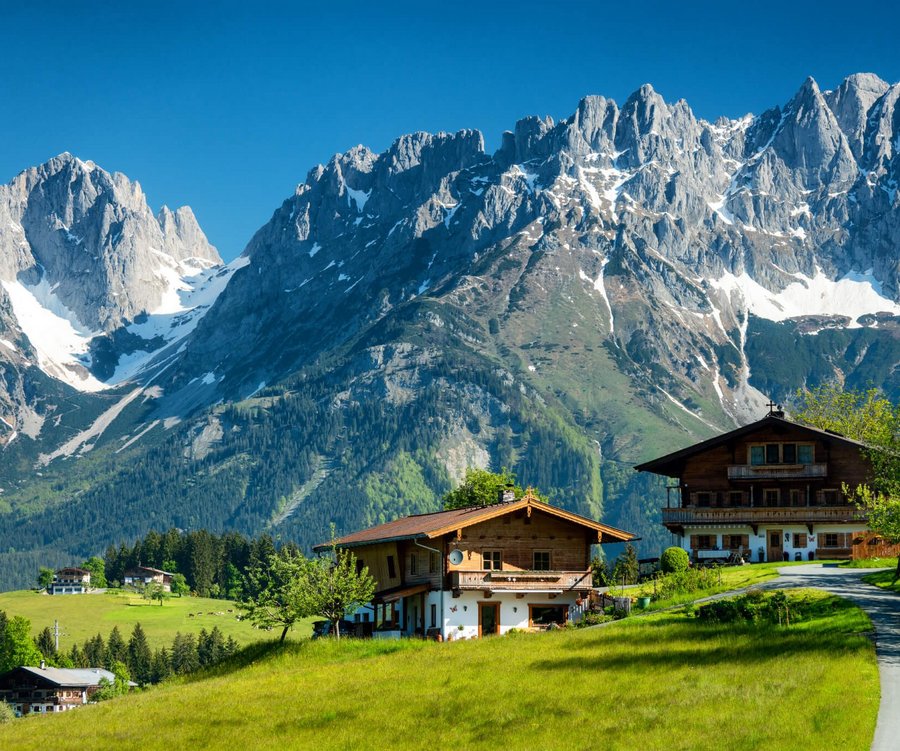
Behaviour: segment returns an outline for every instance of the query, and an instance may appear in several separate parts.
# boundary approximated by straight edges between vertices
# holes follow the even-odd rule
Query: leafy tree
[[[15,711],[11,705],[0,699],[0,724],[7,723],[15,719]]]
[[[332,623],[332,630],[336,638],[340,638],[339,621],[349,613],[357,609],[371,600],[375,589],[375,581],[368,571],[367,566],[358,571],[356,558],[350,550],[338,548],[334,543],[334,531],[332,528],[332,540],[330,555],[320,557],[310,562],[305,571],[306,580],[303,584],[302,593],[305,604],[304,611],[308,614],[320,615]]]
[[[53,581],[55,574],[54,569],[42,566],[39,569],[38,577],[37,581],[40,589],[49,589]]]
[[[836,385],[831,384],[798,393],[800,407],[795,416],[799,421],[818,428],[833,431],[866,444],[865,454],[872,466],[871,481],[855,488],[843,487],[844,491],[858,506],[867,510],[869,528],[889,543],[900,543],[900,406],[892,404],[878,389],[871,389],[864,392],[843,390]],[[893,579],[900,579],[900,557]]]
[[[145,685],[150,682],[152,673],[151,668],[152,654],[144,631],[138,621],[134,627],[128,645],[128,660],[127,665],[132,678],[141,685]]]
[[[166,591],[163,585],[158,582],[151,582],[143,587],[142,592],[142,598],[152,601],[158,601],[160,606],[162,606],[165,599],[170,598],[170,592]]]
[[[29,620],[21,616],[14,616],[5,620],[3,632],[0,636],[0,673],[6,672],[14,667],[25,666],[38,666],[42,658],[41,653],[35,645],[30,633],[31,627]]]
[[[114,665],[118,662],[127,665],[128,653],[126,644],[117,626],[114,626],[107,640],[104,661],[104,665],[107,669],[112,670]]]
[[[259,628],[271,629],[275,627],[282,627],[280,641],[284,641],[287,633],[297,621],[311,614],[307,589],[309,562],[301,555],[284,548],[270,557],[267,564],[255,566],[248,574],[248,586],[239,605],[247,614],[248,618]]]
[[[172,594],[181,597],[186,594],[190,594],[190,589],[183,574],[177,572],[172,575],[171,588]]]
[[[515,475],[504,468],[498,474],[484,469],[468,467],[464,478],[460,485],[446,493],[442,500],[444,510],[488,505],[492,505],[500,502],[502,493],[507,490],[512,490],[516,499],[521,498],[524,494],[523,489],[516,484]]]
[[[81,567],[91,573],[91,587],[106,588],[108,585],[105,573],[105,569],[106,565],[104,559],[98,556],[94,556],[83,562]]]
[[[91,697],[91,702],[98,702],[108,700],[125,694],[130,690],[129,682],[131,680],[126,663],[119,661],[114,661],[109,669],[114,675],[114,680],[112,681],[104,677],[100,679],[99,688]]]

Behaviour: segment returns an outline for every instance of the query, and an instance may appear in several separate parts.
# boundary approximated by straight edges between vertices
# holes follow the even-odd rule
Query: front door
[[[770,529],[767,533],[767,562],[783,561],[783,554],[782,529]]]
[[[479,636],[485,636],[499,633],[499,603],[479,603]]]

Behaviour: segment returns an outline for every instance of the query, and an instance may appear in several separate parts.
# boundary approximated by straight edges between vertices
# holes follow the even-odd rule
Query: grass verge
[[[738,748],[744,751],[813,748],[869,749],[879,700],[878,675],[866,615],[846,601],[818,593],[822,605],[809,619],[788,628],[764,624],[707,624],[678,612],[626,620],[605,628],[526,634],[454,643],[327,640],[294,642],[283,647],[252,645],[228,665],[131,696],[57,716],[33,717],[0,726],[0,748],[31,749],[138,748],[149,751],[178,748],[329,749],[418,749],[422,748],[509,749],[664,749],[668,751]]]
[[[872,584],[878,587],[900,593],[900,580],[895,581],[895,570],[879,571],[863,576],[862,580],[867,583]]]
[[[880,568],[889,568],[896,569],[897,565],[897,557],[891,558],[876,558],[860,559],[845,561],[839,565],[843,568],[865,569]]]

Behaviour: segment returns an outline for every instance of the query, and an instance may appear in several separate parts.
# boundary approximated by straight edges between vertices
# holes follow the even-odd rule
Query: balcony
[[[852,505],[835,506],[771,507],[702,508],[694,507],[662,509],[662,523],[668,527],[683,527],[687,525],[722,525],[799,524],[866,522],[868,517],[866,512]]]
[[[729,480],[782,480],[805,479],[822,479],[827,477],[827,463],[820,463],[816,464],[780,464],[758,465],[732,465],[727,467],[727,475]]]
[[[560,593],[571,590],[586,590],[592,587],[592,576],[590,571],[539,571],[527,570],[491,571],[482,570],[478,571],[451,571],[452,590],[481,590],[493,592],[533,592]]]

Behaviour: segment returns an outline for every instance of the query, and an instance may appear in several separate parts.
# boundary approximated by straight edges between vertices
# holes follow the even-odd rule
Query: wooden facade
[[[10,704],[18,716],[33,714],[54,713],[68,710],[88,703],[95,692],[99,689],[101,680],[105,679],[111,682],[115,680],[114,674],[101,668],[69,669],[46,667],[42,662],[42,667],[18,667],[0,675],[0,700]],[[129,683],[133,688],[137,684]]]
[[[662,509],[662,523],[678,537],[683,547],[697,559],[740,556],[754,560],[811,560],[815,558],[871,557],[885,554],[885,546],[866,537],[867,514],[844,496],[844,486],[854,488],[870,480],[870,466],[862,445],[832,432],[818,430],[789,421],[779,412],[773,412],[763,420],[638,466],[637,470],[654,472],[678,481],[669,487],[666,507]]]
[[[366,566],[376,581],[376,593],[368,612],[357,613],[357,620],[370,617],[376,634],[385,630],[450,638],[465,632],[462,638],[503,632],[512,628],[543,627],[547,618],[570,619],[593,585],[590,566],[592,544],[633,539],[632,535],[549,505],[529,494],[517,501],[505,501],[489,506],[408,517],[338,539],[336,545],[353,549],[359,567]],[[532,611],[540,614],[537,623],[531,617]]]

